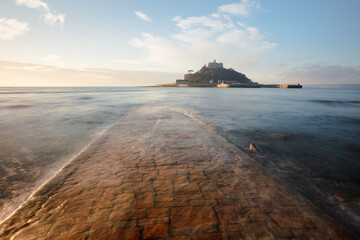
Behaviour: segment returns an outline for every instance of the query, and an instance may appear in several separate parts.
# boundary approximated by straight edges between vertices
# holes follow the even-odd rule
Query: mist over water
[[[98,88],[94,89],[84,88],[0,88],[0,131],[1,135],[0,142],[0,221],[20,204],[39,186],[85,147],[120,116],[130,108],[138,104],[143,104],[148,101],[145,94],[141,94],[142,89],[126,89]]]
[[[92,141],[98,137],[101,132],[113,123],[121,120],[122,116],[138,106],[155,104],[176,107],[207,122],[215,127],[221,135],[246,152],[251,142],[255,142],[262,151],[258,154],[248,154],[266,170],[282,178],[314,202],[331,212],[331,209],[341,205],[348,213],[359,216],[360,182],[360,136],[360,89],[229,89],[195,88],[0,88],[0,221],[20,204],[41,184]]]
[[[360,160],[360,108],[359,104],[360,96],[360,89],[287,89],[250,89],[222,89],[205,100],[209,104],[205,107],[198,107],[197,110],[202,117],[216,127],[219,133],[247,153],[266,170],[281,178],[321,208],[337,218],[341,217],[340,221],[344,220],[358,224],[360,223]],[[256,143],[260,150],[260,154],[253,154],[248,151],[250,141]]]

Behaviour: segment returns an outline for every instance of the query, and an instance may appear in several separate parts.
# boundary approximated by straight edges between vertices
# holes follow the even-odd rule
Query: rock
[[[254,143],[250,143],[249,149],[251,151],[249,152],[258,153],[260,152],[258,146]]]
[[[284,134],[282,134],[280,135],[281,139],[285,141],[286,140],[288,140],[288,136]]]

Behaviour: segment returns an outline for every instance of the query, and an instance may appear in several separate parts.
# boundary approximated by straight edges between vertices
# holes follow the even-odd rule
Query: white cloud
[[[24,5],[30,8],[34,8],[38,9],[39,8],[43,8],[47,10],[49,10],[49,9],[48,5],[40,0],[16,0],[16,4],[19,5]]]
[[[146,61],[140,60],[136,60],[120,59],[113,59],[109,60],[110,62],[117,63],[123,63],[128,64],[139,65],[146,64]]]
[[[49,54],[49,55],[38,57],[34,57],[32,61],[35,63],[39,64],[43,64],[55,66],[59,67],[68,66],[69,66],[69,64],[67,60],[58,55],[53,54]]]
[[[47,12],[41,16],[42,21],[46,24],[50,25],[54,25],[58,22],[60,27],[63,27],[63,25],[65,21],[65,14],[59,14],[55,12]]]
[[[152,21],[152,19],[142,12],[140,11],[136,11],[134,12],[136,16],[140,18],[140,19],[145,21],[150,22]]]
[[[0,18],[0,39],[7,40],[11,40],[15,37],[24,34],[30,30],[29,23],[25,22],[20,22],[16,19],[14,19]]]
[[[276,47],[277,45],[266,40],[257,27],[248,26],[240,21],[244,14],[233,15],[225,12],[226,8],[219,7],[218,12],[203,16],[193,16],[185,18],[177,16],[172,19],[178,28],[178,32],[168,37],[159,37],[149,33],[142,33],[141,37],[135,38],[129,43],[138,48],[144,49],[142,60],[148,61],[149,64],[158,64],[178,70],[182,70],[188,68],[192,68],[215,58],[224,62],[227,67],[235,67],[242,66],[253,63],[259,55]],[[244,0],[239,3],[248,5],[247,13],[257,8],[253,1],[249,0]]]
[[[42,72],[47,72],[54,71],[58,68],[52,66],[46,65],[35,64],[21,63],[15,62],[1,61],[0,59],[0,71],[1,73],[1,69],[6,70],[23,71]]]
[[[183,73],[174,73],[154,71],[135,71],[123,70],[101,69],[89,68],[77,69],[63,68],[40,64],[21,63],[4,61],[0,61],[0,86],[148,86],[163,83],[169,83],[181,77]]]
[[[38,58],[35,59],[41,61],[46,62],[51,62],[58,61],[62,58],[60,56],[56,55],[47,55],[49,56]]]
[[[173,21],[175,21],[177,26],[183,30],[188,30],[193,29],[199,27],[207,27],[217,31],[221,30],[225,27],[223,21],[215,16],[206,17],[208,16],[193,17],[189,17],[184,19],[178,16],[177,16],[173,18]]]
[[[16,4],[19,5],[23,5],[29,8],[32,8],[37,9],[42,12],[42,13],[40,18],[42,22],[48,25],[53,25],[58,24],[62,28],[65,21],[66,14],[60,13],[58,13],[54,10],[49,7],[48,4],[40,0],[16,0]]]
[[[224,13],[237,15],[245,17],[249,16],[250,12],[255,8],[259,8],[257,7],[259,6],[256,1],[252,0],[242,0],[238,3],[234,3],[220,6],[218,9],[219,11]]]

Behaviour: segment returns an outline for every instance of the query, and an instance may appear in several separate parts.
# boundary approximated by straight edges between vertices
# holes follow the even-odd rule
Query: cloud
[[[36,60],[47,62],[51,62],[58,61],[62,58],[61,57],[57,55],[47,55],[47,56],[39,58],[36,58]]]
[[[141,60],[137,60],[121,59],[111,59],[110,62],[117,63],[123,63],[128,64],[139,65],[146,64],[146,61]]]
[[[219,31],[223,29],[225,27],[223,22],[220,18],[212,16],[208,17],[207,16],[193,17],[189,17],[184,19],[179,16],[177,16],[172,19],[176,22],[176,26],[180,28],[185,31],[193,29],[199,27],[206,27]]]
[[[307,64],[300,67],[294,68],[282,74],[282,78],[287,80],[300,82],[304,84],[360,84],[360,67],[356,68],[352,67],[348,67],[340,65],[316,64]]]
[[[60,27],[63,27],[63,25],[65,21],[65,14],[59,14],[55,12],[47,12],[41,16],[42,21],[46,24],[50,25],[54,25],[58,22]]]
[[[54,9],[51,9],[48,5],[48,4],[40,0],[16,0],[16,4],[20,6],[23,5],[29,8],[37,9],[42,12],[40,19],[42,22],[48,25],[54,25],[58,24],[62,28],[65,21],[66,14],[61,13],[57,13]]]
[[[29,8],[33,8],[37,9],[39,8],[43,8],[47,10],[49,10],[49,9],[48,5],[40,0],[16,0],[16,4],[19,5],[24,5],[28,7]]]
[[[243,17],[247,17],[254,8],[258,8],[258,5],[256,1],[252,0],[242,0],[238,3],[234,3],[220,6],[218,9],[220,12],[229,14],[238,15]]]
[[[12,40],[14,37],[19,36],[24,34],[30,30],[29,23],[25,22],[20,22],[16,19],[14,19],[0,18],[0,39],[7,40]]]
[[[145,21],[150,22],[152,21],[152,19],[142,12],[140,11],[136,11],[134,12],[136,16],[140,18],[140,19]]]
[[[21,63],[6,61],[0,61],[0,86],[147,86],[165,83],[170,83],[181,77],[183,73],[174,73],[155,71],[141,71],[119,70],[108,69],[88,68],[79,69],[63,68],[40,64]]]
[[[276,47],[275,43],[268,42],[257,28],[245,24],[241,20],[244,14],[230,15],[226,11],[227,7],[220,6],[217,12],[204,16],[192,16],[184,18],[180,16],[176,16],[172,19],[179,32],[163,38],[150,33],[142,33],[140,37],[134,38],[130,41],[131,45],[137,48],[143,49],[143,53],[142,60],[148,61],[149,64],[159,64],[163,66],[181,70],[194,67],[216,58],[217,60],[224,61],[227,67],[245,66],[253,63],[258,56]],[[239,3],[248,6],[247,13],[257,8],[253,1],[249,0],[244,0]]]
[[[24,63],[14,62],[4,61],[0,61],[0,72],[5,70],[16,71],[21,71],[44,72],[42,71],[47,72],[56,70],[58,68],[51,66],[47,65],[35,64]]]

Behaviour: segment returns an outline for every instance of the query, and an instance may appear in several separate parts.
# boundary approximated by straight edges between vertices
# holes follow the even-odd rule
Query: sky
[[[254,81],[264,83],[341,84],[360,84],[360,1],[356,0],[206,0],[185,0],[179,1],[157,0],[134,0],[130,1],[118,0],[0,0],[0,86],[131,86],[173,82],[189,70],[198,70],[206,63],[215,60],[224,63],[224,67],[234,69],[245,74]]]

